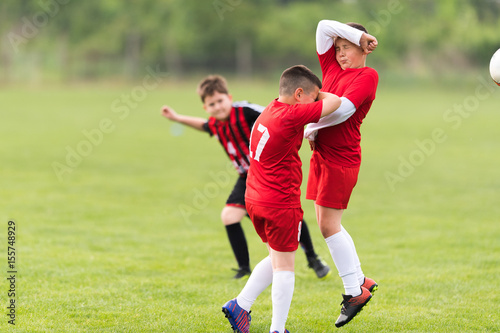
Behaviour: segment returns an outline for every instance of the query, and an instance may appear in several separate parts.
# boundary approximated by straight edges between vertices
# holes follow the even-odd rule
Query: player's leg
[[[225,206],[221,213],[221,217],[222,221],[225,226],[228,238],[232,249],[238,264],[238,271],[234,278],[240,278],[250,274],[249,252],[245,235],[240,222],[247,215],[246,209],[235,206]]]
[[[308,227],[305,220],[303,220],[301,233],[300,238],[300,244],[305,253],[308,262],[308,266],[315,271],[318,278],[324,278],[330,274],[330,269],[328,265],[316,254],[309,231]]]
[[[341,226],[341,231],[346,237],[351,246],[351,250],[353,251],[354,261],[355,259],[356,271],[357,277],[360,284],[362,286],[369,290],[372,294],[378,289],[378,284],[372,279],[365,277],[365,276],[361,268],[361,264],[353,241],[351,236],[343,226]]]
[[[294,267],[295,265],[295,253],[299,245],[299,241],[302,227],[303,213],[302,208],[293,208],[291,209],[274,209],[270,214],[271,218],[266,230],[273,270],[272,296],[273,310],[272,323],[270,331],[285,332],[285,326],[291,303],[294,289],[295,277]]]
[[[251,319],[250,314],[250,309],[256,299],[260,294],[264,290],[272,283],[273,277],[273,270],[270,255],[256,265],[245,286],[237,297],[227,302],[222,308],[222,310],[234,330],[241,332],[248,333]],[[256,232],[267,246],[267,236],[265,230],[265,219],[261,216],[259,208],[255,208],[250,204],[248,212],[252,219]]]
[[[273,270],[270,255],[256,265],[245,286],[237,297],[237,301],[240,306],[244,309],[249,312],[251,307],[259,295],[263,291],[272,283],[273,277]]]
[[[356,272],[358,280],[360,284],[363,284],[364,280],[364,275],[361,268],[361,264],[353,241],[351,236],[343,226],[341,226],[341,231],[349,242],[353,255],[356,268]]]
[[[294,271],[295,255],[295,251],[291,252],[282,252],[270,249],[270,255],[273,268],[272,291],[272,298],[273,310],[272,321],[270,331],[285,332],[285,326],[291,303],[294,291],[295,275]]]
[[[355,260],[351,246],[346,236],[341,231],[341,221],[343,210],[326,207],[315,204],[315,206],[319,220],[318,221],[320,229],[329,249],[340,276],[343,281],[346,295],[358,296],[361,292],[359,282],[357,278]]]
[[[343,234],[341,222],[343,211],[347,206],[353,189],[356,184],[359,171],[359,168],[348,168],[328,163],[315,151],[311,160],[311,166],[308,181],[306,198],[315,201],[315,211],[320,230],[326,242],[339,273],[342,279],[346,293],[343,298],[341,313],[335,324],[338,327],[345,325],[356,315],[371,298],[371,294],[364,283],[368,280],[374,282],[373,280],[367,279],[362,283],[358,280],[357,261],[357,256],[354,244],[347,232]]]
[[[229,241],[239,267],[234,278],[241,278],[250,274],[250,266],[249,253],[246,238],[243,229],[241,225],[241,221],[247,214],[245,203],[246,177],[239,177],[233,189],[226,202],[226,207],[222,210],[221,217],[222,221],[225,226]]]
[[[222,310],[233,328],[233,329],[237,328],[239,332],[248,332],[251,320],[250,309],[257,298],[273,281],[273,272],[270,255],[256,265],[247,282],[242,290],[236,298],[229,301],[222,307]]]
[[[345,293],[343,297],[341,313],[335,324],[338,327],[345,325],[355,317],[368,302],[372,296],[369,290],[362,286],[358,279],[357,274],[356,263],[351,245],[346,235],[342,232],[341,221],[343,210],[326,207],[315,204],[317,212],[319,225],[326,242],[344,285]]]
[[[326,241],[335,264],[343,281],[346,295],[356,296],[361,294],[360,284],[357,278],[357,274],[355,254],[355,250],[344,233],[342,233],[341,223],[343,211],[347,206],[353,189],[356,184],[359,170],[359,168],[349,168],[329,163],[319,158],[314,162],[320,166],[319,171],[316,172],[317,177],[313,181],[317,188],[315,204],[316,215],[321,232]]]

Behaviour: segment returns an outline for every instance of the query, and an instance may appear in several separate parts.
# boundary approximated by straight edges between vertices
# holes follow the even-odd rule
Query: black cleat
[[[331,274],[330,268],[329,267],[326,263],[321,260],[318,255],[315,255],[311,257],[307,257],[308,263],[308,267],[313,269],[315,272],[318,278],[322,279],[325,278]]]
[[[238,269],[232,269],[237,272],[233,278],[234,279],[248,278],[250,276],[251,272],[250,268],[248,267],[241,267]]]
[[[335,323],[335,327],[340,327],[350,322],[362,309],[369,301],[372,297],[371,293],[365,288],[361,286],[362,293],[361,295],[354,297],[351,295],[343,295],[343,300],[341,303],[342,306],[340,315]]]

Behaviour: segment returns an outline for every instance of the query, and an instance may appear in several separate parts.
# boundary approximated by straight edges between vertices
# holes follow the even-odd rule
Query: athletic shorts
[[[263,242],[268,243],[273,250],[281,252],[293,252],[298,248],[302,225],[303,213],[302,208],[274,208],[255,205],[251,204],[247,204],[246,208],[252,222],[253,222],[255,229]]]
[[[226,202],[226,206],[230,206],[239,207],[245,209],[245,202],[246,180],[247,178],[245,174],[245,176],[240,176],[237,180],[235,185]]]
[[[311,158],[306,195],[306,199],[314,200],[316,204],[321,206],[338,209],[346,209],[353,189],[357,182],[359,170],[359,167],[351,168],[337,165],[327,161],[318,153],[314,152]]]

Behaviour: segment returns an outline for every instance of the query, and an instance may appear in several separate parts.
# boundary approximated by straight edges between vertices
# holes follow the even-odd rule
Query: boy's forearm
[[[341,102],[340,98],[336,95],[330,93],[320,92],[319,99],[323,100],[323,105],[322,110],[321,117],[323,117],[330,114],[335,111],[340,107],[341,103]]]
[[[356,109],[355,105],[345,97],[340,97],[341,103],[339,107],[332,113],[325,116],[321,118],[319,122],[317,123],[310,124],[313,129],[319,129],[336,125],[341,123],[345,121],[349,118],[355,113]]]
[[[183,115],[178,115],[175,121],[201,131],[204,131],[203,126],[206,122],[206,119],[198,117],[189,116]]]
[[[310,140],[314,140],[315,137],[318,130],[340,124],[348,119],[355,113],[356,109],[355,105],[345,97],[340,97],[342,102],[338,109],[332,113],[323,117],[316,123],[312,123],[308,124],[306,128],[304,133],[304,137]]]

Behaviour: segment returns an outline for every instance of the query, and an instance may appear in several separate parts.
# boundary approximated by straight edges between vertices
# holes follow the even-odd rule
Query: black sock
[[[226,225],[226,229],[229,240],[233,251],[237,261],[240,268],[245,268],[249,269],[249,255],[248,248],[245,236],[240,222],[230,225]]]
[[[310,235],[310,234],[306,223],[304,219],[302,222],[302,226],[300,238],[300,243],[307,257],[313,257],[316,255],[314,249]]]

